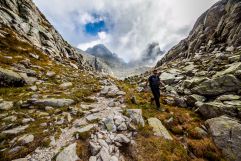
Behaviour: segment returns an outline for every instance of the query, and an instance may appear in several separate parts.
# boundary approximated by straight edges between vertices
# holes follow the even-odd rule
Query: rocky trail
[[[104,80],[103,82],[104,86],[100,93],[90,97],[96,101],[95,103],[81,104],[80,107],[84,112],[84,116],[75,120],[71,126],[61,130],[60,138],[56,140],[52,136],[50,145],[46,148],[40,147],[35,150],[35,151],[24,158],[16,160],[22,161],[26,160],[33,161],[49,161],[56,157],[56,161],[74,161],[79,159],[76,150],[77,146],[76,142],[82,134],[91,131],[92,129],[96,129],[94,133],[90,135],[89,141],[91,153],[92,155],[89,160],[93,161],[102,159],[104,161],[111,161],[124,160],[124,159],[118,148],[124,144],[130,143],[134,133],[128,131],[129,126],[135,129],[135,124],[131,125],[132,122],[144,124],[141,114],[139,110],[129,110],[130,115],[131,119],[123,115],[123,112],[125,108],[124,101],[125,92],[121,91],[111,82]]]

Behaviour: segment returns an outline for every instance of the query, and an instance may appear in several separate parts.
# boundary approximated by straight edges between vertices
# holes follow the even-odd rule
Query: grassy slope
[[[155,108],[155,106],[150,104],[151,92],[140,92],[140,93],[136,91],[136,85],[132,85],[127,81],[117,81],[118,86],[127,93],[126,97],[127,103],[127,108],[135,108],[142,109],[143,113],[143,116],[145,120],[151,117],[155,117],[161,120],[162,122],[169,131],[173,137],[175,141],[167,141],[161,138],[155,137],[151,131],[151,127],[147,126],[139,129],[139,133],[136,140],[137,144],[137,151],[133,154],[128,153],[129,160],[146,161],[187,161],[191,160],[196,161],[201,161],[205,160],[214,161],[223,161],[223,157],[220,151],[209,136],[205,137],[199,135],[194,129],[195,127],[199,127],[204,124],[204,120],[203,120],[195,113],[187,109],[162,104],[166,111],[167,112],[158,112]],[[137,100],[137,104],[132,104],[130,98],[134,95]],[[173,122],[170,124],[165,121],[172,117],[173,117]],[[185,149],[183,145],[188,146],[188,150]],[[196,157],[191,157],[193,153]],[[161,100],[162,99],[166,96],[162,96]]]
[[[99,91],[100,89],[99,81],[97,77],[87,72],[74,69],[70,66],[61,64],[51,60],[48,56],[28,43],[18,40],[16,34],[6,28],[5,30],[8,34],[5,39],[1,38],[0,45],[0,67],[9,69],[16,63],[20,63],[21,61],[29,59],[32,65],[38,66],[41,68],[32,67],[31,70],[34,70],[37,74],[40,80],[44,80],[44,83],[37,85],[39,90],[36,93],[30,90],[28,85],[18,88],[0,88],[0,98],[1,98],[7,101],[13,101],[15,105],[13,110],[7,111],[0,111],[0,115],[13,116],[17,116],[17,120],[13,122],[0,120],[0,131],[5,130],[7,125],[9,130],[10,129],[23,124],[22,119],[28,117],[35,119],[35,121],[29,123],[29,127],[20,135],[27,134],[33,134],[35,138],[33,143],[23,146],[17,142],[13,144],[9,142],[19,136],[11,135],[13,136],[8,136],[0,134],[0,160],[11,160],[15,158],[23,157],[36,149],[36,147],[43,146],[47,146],[50,142],[49,136],[53,136],[58,137],[60,133],[60,128],[64,128],[70,125],[67,121],[60,125],[55,125],[49,126],[57,119],[63,118],[62,112],[70,112],[71,110],[67,107],[52,110],[47,112],[43,109],[36,107],[33,110],[21,108],[17,105],[20,101],[23,102],[31,97],[32,95],[37,94],[41,97],[46,96],[52,98],[69,98],[74,99],[76,103],[73,107],[78,109],[80,107],[80,103],[84,101],[93,101],[87,98],[87,97]],[[64,90],[58,86],[64,82],[72,82],[73,86],[71,88]],[[49,78],[45,75],[47,71],[54,71],[58,77]],[[16,152],[9,152],[9,150],[17,146],[21,146],[20,150]],[[30,52],[39,56],[39,60],[30,56]],[[75,119],[81,117],[81,111],[77,115],[71,116]],[[48,115],[40,117],[38,113],[42,112]],[[43,123],[48,123],[46,128],[39,125]],[[12,56],[12,59],[7,58]]]

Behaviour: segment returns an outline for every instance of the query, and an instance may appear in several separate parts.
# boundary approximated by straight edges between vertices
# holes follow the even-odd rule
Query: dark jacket
[[[148,78],[148,79],[150,87],[159,87],[160,85],[160,80],[159,76],[153,75]]]

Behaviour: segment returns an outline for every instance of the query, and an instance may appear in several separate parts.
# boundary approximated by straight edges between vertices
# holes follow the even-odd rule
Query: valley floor
[[[57,134],[56,129],[50,132],[56,135],[37,136],[41,133],[37,133],[28,130],[24,132],[25,136],[34,134],[34,141],[23,145],[18,136],[10,140],[9,147],[12,150],[2,153],[2,160],[10,160],[14,158],[25,157],[22,161],[27,160],[35,161],[54,160],[60,161],[77,159],[84,160],[102,158],[104,161],[112,158],[113,161],[117,158],[120,160],[154,161],[187,160],[194,160],[198,161],[205,160],[223,160],[220,152],[216,147],[211,139],[206,132],[203,120],[196,114],[189,110],[177,107],[161,104],[166,112],[158,112],[153,105],[150,104],[149,100],[151,97],[150,92],[137,92],[136,86],[122,81],[114,81],[109,79],[105,79],[100,81],[102,88],[100,92],[89,97],[90,103],[83,103],[75,105],[75,108],[82,111],[82,115],[76,117],[71,110],[67,110],[57,109],[55,110],[63,116],[59,121],[43,121],[39,126],[44,126],[43,130],[47,131],[53,127],[57,128],[58,124],[61,125]],[[127,127],[117,130],[112,128],[118,128],[116,124],[104,121],[109,118],[114,120],[120,116],[120,120],[126,117],[126,109],[141,109],[145,122],[145,126],[137,126],[131,129],[129,124],[125,121]],[[155,136],[151,126],[149,126],[147,120],[154,117],[160,120],[168,130],[173,140],[167,140],[162,137]],[[48,145],[39,144],[34,147],[33,152],[27,155],[26,151],[23,150],[17,151],[17,148],[31,148],[31,144],[35,144],[35,141],[45,142],[46,137],[50,139]],[[119,145],[114,141],[111,143],[108,142],[108,137],[115,140],[117,136],[123,133],[127,142],[121,141]],[[110,149],[115,146],[118,150],[107,153],[102,153],[100,148],[106,146]],[[47,116],[51,118],[57,116],[54,113],[42,112],[42,118],[47,118]],[[0,118],[14,117],[10,114],[2,114]],[[130,99],[135,95],[137,104],[133,104]],[[94,141],[95,134],[97,138],[95,147]],[[102,125],[107,125],[103,130]],[[162,100],[167,99],[163,95]],[[14,149],[17,153],[12,153]],[[98,154],[94,150],[100,151]],[[40,136],[42,140],[38,140]],[[74,107],[67,107],[70,109]],[[91,157],[93,154],[97,155]],[[21,136],[23,135],[22,131]]]
[[[17,41],[13,35],[5,39],[1,45],[2,49],[0,53],[0,73],[4,76],[2,82],[1,86],[9,85],[14,87],[1,87],[0,90],[0,159],[5,161],[22,158],[20,161],[32,160],[37,161],[51,160],[62,161],[88,160],[93,161],[97,160],[110,161],[124,160],[149,161],[177,161],[194,160],[198,161],[205,160],[222,160],[223,156],[214,144],[208,133],[203,120],[194,112],[188,109],[170,105],[165,105],[165,103],[172,100],[172,97],[162,96],[162,105],[166,112],[158,112],[155,108],[149,101],[151,97],[150,92],[141,90],[137,86],[138,80],[133,82],[125,81],[119,81],[112,78],[88,71],[80,70],[74,61],[64,61],[60,63],[50,59],[44,54],[27,43],[19,41]],[[154,118],[156,127],[149,126],[150,118]],[[153,131],[159,129],[159,137],[155,136]],[[15,44],[12,48],[5,47],[12,43],[15,40]]]

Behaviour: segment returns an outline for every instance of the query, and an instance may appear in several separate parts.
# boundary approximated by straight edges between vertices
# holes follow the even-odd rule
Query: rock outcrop
[[[24,85],[25,83],[26,85],[26,82],[19,74],[15,72],[10,70],[4,69],[0,67],[0,87],[20,87]]]
[[[166,85],[162,92],[172,98],[165,98],[164,102],[171,105],[176,105],[183,108],[186,103],[188,108],[200,114],[204,119],[208,119],[207,124],[217,146],[222,149],[224,154],[228,160],[241,160],[238,151],[240,151],[239,145],[240,139],[240,124],[238,119],[241,119],[241,101],[240,97],[241,91],[241,81],[240,76],[241,64],[241,1],[237,0],[220,0],[199,17],[188,37],[175,46],[157,63],[156,68],[162,72],[161,79]]]
[[[234,117],[240,118],[240,111],[241,107],[240,102],[241,82],[240,77],[241,63],[240,26],[241,28],[241,2],[236,0],[221,0],[215,4],[209,9],[198,19],[188,37],[174,47],[157,63],[156,67],[162,71],[160,78],[166,85],[165,90],[166,94],[174,97],[173,102],[167,101],[169,103],[178,105],[184,107],[185,103],[195,110],[200,112],[205,118],[211,118],[220,116],[224,114]]]
[[[241,125],[239,121],[235,119],[230,118],[226,116],[222,116],[220,117],[211,119],[206,121],[206,122],[210,129],[210,132],[214,139],[214,141],[218,147],[222,149],[223,152],[229,160],[237,161],[241,160],[241,153],[240,155],[241,147],[240,148],[241,141],[241,137],[240,139],[241,131]]]
[[[62,37],[39,10],[31,0],[14,0],[10,1],[6,0],[2,0],[0,3],[0,32],[3,28],[7,28],[16,33],[19,39],[27,42],[41,50],[43,52],[47,54],[52,58],[59,61],[70,60],[74,61],[80,68],[82,65],[82,56],[78,52],[78,51],[65,41]]]
[[[172,136],[170,135],[166,128],[165,128],[160,120],[156,118],[149,118],[148,121],[149,125],[153,128],[154,134],[155,135],[160,137],[164,137],[162,138],[169,140],[173,140]]]
[[[188,58],[193,56],[197,53],[205,51],[208,52],[212,52],[216,50],[227,51],[231,52],[235,49],[240,46],[241,42],[241,22],[241,16],[240,18],[241,10],[241,2],[238,0],[221,0],[214,5],[199,17],[194,26],[188,37],[175,46],[166,54],[164,58],[157,63],[157,66],[160,66],[162,64],[178,58]]]

